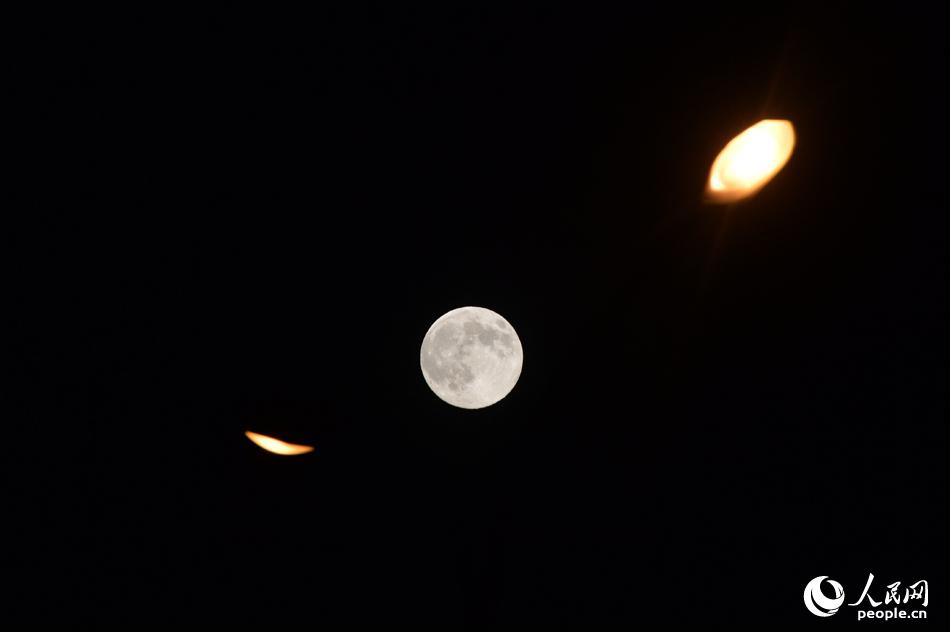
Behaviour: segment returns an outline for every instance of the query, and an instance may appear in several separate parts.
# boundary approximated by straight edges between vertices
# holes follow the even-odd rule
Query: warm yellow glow
[[[707,198],[716,202],[733,202],[754,194],[782,169],[791,156],[795,143],[794,129],[790,121],[765,119],[748,128],[729,142],[716,158],[712,166],[707,187]]]
[[[262,448],[273,453],[283,455],[296,455],[308,453],[315,449],[311,446],[299,445],[287,443],[283,441],[256,433],[248,431],[244,433],[250,440]]]

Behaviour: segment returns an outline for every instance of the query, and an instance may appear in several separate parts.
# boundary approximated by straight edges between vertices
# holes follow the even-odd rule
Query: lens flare
[[[265,450],[280,455],[298,455],[311,452],[315,449],[311,446],[300,445],[287,443],[278,439],[270,437],[249,431],[245,431],[245,435],[254,443]]]
[[[789,160],[795,145],[795,131],[790,121],[767,119],[759,122],[745,130],[729,142],[713,162],[705,195],[709,201],[720,203],[730,203],[753,195],[773,178]]]

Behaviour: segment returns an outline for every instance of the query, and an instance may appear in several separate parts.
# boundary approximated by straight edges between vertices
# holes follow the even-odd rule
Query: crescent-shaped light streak
[[[711,168],[706,191],[706,200],[719,203],[730,203],[751,196],[767,184],[784,166],[790,158],[795,145],[795,133],[791,122],[787,120],[765,119],[748,128],[730,141],[717,156]]]
[[[308,446],[288,443],[275,438],[248,431],[244,434],[254,443],[265,450],[280,455],[298,455],[308,453],[314,450],[313,446]]]

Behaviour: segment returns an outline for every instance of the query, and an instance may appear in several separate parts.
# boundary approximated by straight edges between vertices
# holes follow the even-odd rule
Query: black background
[[[268,630],[293,621],[316,629],[586,630],[696,623],[762,628],[847,625],[856,607],[823,621],[805,611],[801,591],[811,577],[830,574],[854,600],[872,571],[877,600],[892,581],[931,582],[930,627],[940,619],[944,508],[942,427],[948,419],[947,84],[945,35],[935,15],[794,12],[737,14],[551,4],[531,9],[343,4],[300,13],[231,9],[216,14],[47,16],[9,59],[15,167],[5,252],[12,378],[4,397],[11,427],[30,436],[7,448],[8,499],[28,501],[4,562],[23,591],[42,600],[31,616],[58,614],[77,628],[250,624]],[[419,374],[419,344],[432,320],[463,304],[489,307],[513,323],[525,348],[524,374],[508,398],[481,412],[454,409],[434,397]],[[760,194],[728,208],[704,205],[701,197],[711,161],[728,139],[761,118],[789,118],[799,141],[790,163]],[[316,447],[311,455],[289,458],[264,453],[242,435],[248,429]]]

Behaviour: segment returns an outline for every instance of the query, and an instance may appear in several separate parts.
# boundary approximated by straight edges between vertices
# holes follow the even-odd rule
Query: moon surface
[[[437,396],[448,404],[465,409],[478,409],[492,405],[508,395],[520,377],[523,361],[523,351],[520,339],[512,326],[500,315],[486,308],[469,306],[449,311],[434,322],[424,337],[420,353],[420,364],[426,383]]]

